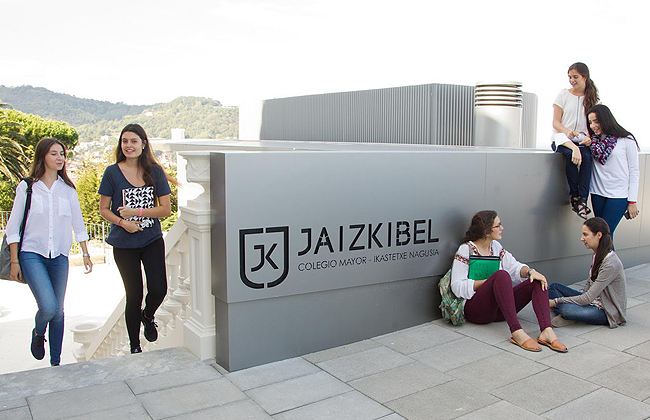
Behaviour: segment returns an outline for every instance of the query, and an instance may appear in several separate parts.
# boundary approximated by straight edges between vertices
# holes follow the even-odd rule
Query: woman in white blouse
[[[59,365],[64,329],[64,318],[63,305],[67,282],[68,270],[68,256],[72,243],[72,228],[83,251],[83,261],[88,273],[92,271],[92,264],[87,247],[88,236],[85,228],[75,187],[67,175],[65,166],[66,154],[65,147],[59,140],[52,138],[43,138],[36,146],[30,176],[32,183],[31,203],[21,243],[20,228],[24,213],[28,186],[26,181],[21,181],[18,185],[12,211],[7,224],[6,234],[11,253],[11,268],[10,275],[13,280],[24,280],[29,286],[38,304],[38,310],[35,317],[35,326],[31,334],[31,351],[34,357],[39,360],[43,359],[45,354],[45,333],[49,325],[50,362],[53,367]]]
[[[557,96],[554,102],[552,149],[565,156],[565,171],[568,184],[572,210],[585,220],[591,211],[587,206],[592,168],[592,158],[589,148],[591,141],[587,133],[587,124],[586,111],[598,103],[599,99],[598,89],[591,78],[588,67],[584,63],[578,62],[571,65],[568,70],[570,89],[563,89]]]
[[[603,218],[609,225],[612,237],[616,228],[624,214],[629,218],[635,218],[639,213],[637,203],[639,180],[639,161],[638,156],[639,150],[637,141],[631,133],[620,126],[607,106],[600,104],[593,107],[588,110],[589,130],[592,140],[591,147],[594,163],[594,169],[590,185],[592,205],[595,216]]]
[[[485,324],[506,320],[511,333],[510,341],[527,351],[541,351],[540,343],[558,352],[568,352],[567,348],[557,337],[551,325],[550,312],[548,301],[548,284],[545,276],[528,266],[517,261],[498,241],[502,238],[503,226],[496,212],[491,210],[483,210],[473,216],[470,227],[454,258],[451,276],[451,289],[457,297],[466,299],[464,306],[464,313],[467,321],[478,324]],[[516,314],[531,302],[539,324],[540,332],[536,342],[524,331]],[[480,278],[487,273],[470,273],[470,264],[473,256],[498,257],[500,268],[486,278]]]

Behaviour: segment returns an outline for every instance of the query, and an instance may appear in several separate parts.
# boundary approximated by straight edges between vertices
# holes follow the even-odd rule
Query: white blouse
[[[27,219],[21,251],[33,252],[49,258],[54,258],[60,255],[67,256],[72,245],[72,229],[74,229],[77,241],[82,242],[89,239],[83,220],[76,190],[65,183],[59,176],[50,189],[40,180],[32,185],[31,205]],[[20,236],[19,232],[24,212],[27,184],[21,181],[17,186],[15,199],[10,217],[7,223],[6,234],[8,244],[20,242]]]
[[[464,242],[458,249],[453,261],[450,286],[455,295],[460,298],[471,299],[475,293],[474,288],[474,280],[468,279],[469,269],[469,246]],[[498,241],[493,240],[490,245],[490,256],[501,256],[500,269],[507,271],[512,279],[513,285],[520,283],[526,279],[520,276],[521,269],[527,265],[518,262],[510,252],[506,251]]]
[[[563,89],[557,96],[553,104],[561,108],[563,112],[561,119],[561,123],[565,128],[579,133],[580,132],[587,133],[587,122],[585,117],[584,102],[584,96],[577,96],[570,93],[567,89]],[[554,128],[553,130],[554,134],[558,133]]]
[[[593,164],[593,170],[590,187],[590,192],[607,198],[627,198],[628,201],[637,201],[640,175],[639,166],[639,153],[637,148],[637,144],[631,137],[626,138],[619,138],[616,145],[612,150],[611,154],[604,165],[594,159]]]

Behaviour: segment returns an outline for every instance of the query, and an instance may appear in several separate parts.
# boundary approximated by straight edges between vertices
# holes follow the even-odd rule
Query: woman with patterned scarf
[[[600,104],[592,107],[588,112],[589,130],[592,140],[590,147],[593,156],[594,168],[590,186],[592,205],[595,216],[605,219],[610,227],[612,236],[623,215],[627,218],[635,218],[639,213],[637,202],[639,179],[639,161],[638,157],[639,147],[635,138],[631,133],[620,126],[607,106]]]

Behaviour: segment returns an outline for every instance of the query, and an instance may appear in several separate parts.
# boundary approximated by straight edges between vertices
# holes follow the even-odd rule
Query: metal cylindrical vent
[[[477,83],[475,87],[473,143],[476,146],[508,147],[517,148],[522,147],[521,141],[522,107],[523,99],[522,84],[518,82],[498,82],[496,83]]]

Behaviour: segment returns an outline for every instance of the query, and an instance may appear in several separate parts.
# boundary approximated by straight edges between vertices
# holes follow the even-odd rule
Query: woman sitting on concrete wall
[[[548,286],[546,278],[540,273],[515,259],[498,241],[502,236],[503,227],[496,211],[484,210],[473,216],[470,227],[463,242],[458,249],[453,262],[451,278],[451,289],[457,297],[466,299],[464,306],[464,313],[467,320],[472,323],[483,324],[505,320],[508,324],[511,334],[510,341],[528,351],[541,351],[539,343],[559,352],[566,352],[567,348],[557,337],[552,327],[548,302]],[[517,313],[532,301],[541,332],[536,342],[521,328]]]
[[[572,324],[576,321],[588,324],[607,325],[612,329],[626,322],[626,281],[623,264],[613,250],[612,240],[608,224],[604,219],[596,217],[586,221],[583,225],[581,239],[587,248],[595,252],[588,279],[583,292],[579,291],[558,283],[551,284],[549,288],[549,305],[558,315],[551,320],[554,327],[560,327]]]
[[[569,187],[571,205],[574,212],[584,219],[592,212],[587,206],[592,168],[592,158],[589,147],[591,140],[587,133],[587,126],[586,111],[599,102],[598,90],[591,79],[588,67],[583,63],[578,62],[571,65],[568,70],[569,81],[572,87],[568,89],[563,89],[557,96],[554,103],[552,146],[553,150],[564,155],[566,176]]]

